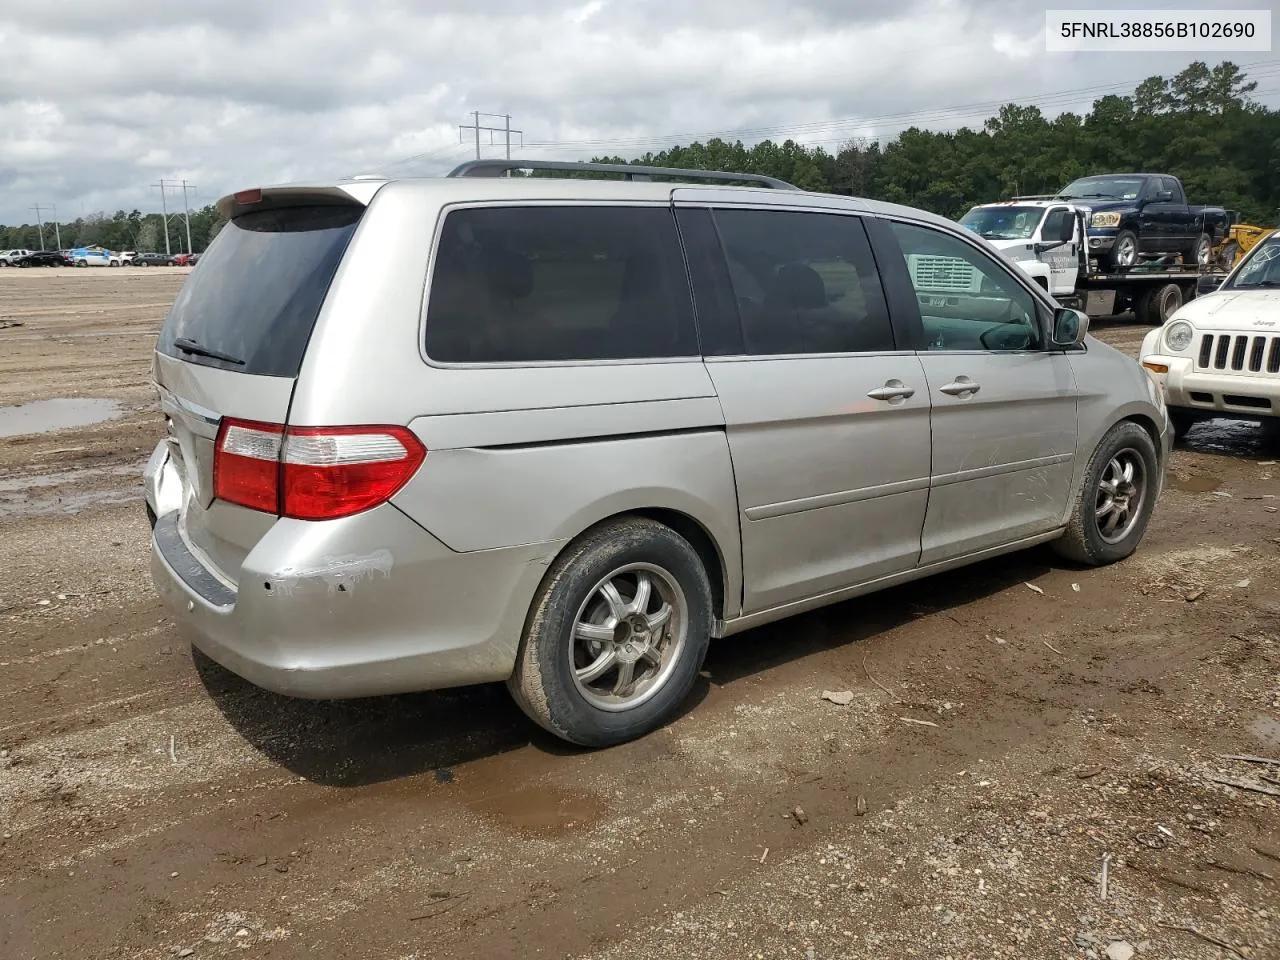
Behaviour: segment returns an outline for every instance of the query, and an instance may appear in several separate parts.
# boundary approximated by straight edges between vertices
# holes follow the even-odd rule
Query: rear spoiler
[[[364,179],[338,184],[288,184],[243,190],[224,196],[217,201],[216,208],[221,218],[230,219],[254,211],[302,206],[366,206],[386,181]]]

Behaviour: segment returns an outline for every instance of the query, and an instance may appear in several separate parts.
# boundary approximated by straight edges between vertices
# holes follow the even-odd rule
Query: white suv
[[[32,251],[25,249],[14,249],[8,250],[0,251],[0,266],[15,266],[18,260],[29,255]]]
[[[1200,277],[1201,295],[1179,309],[1164,327],[1151,331],[1143,341],[1140,361],[1162,388],[1176,434],[1180,436],[1200,418],[1215,417],[1260,421],[1268,432],[1280,437],[1280,230],[1261,241],[1219,285],[1211,276]]]

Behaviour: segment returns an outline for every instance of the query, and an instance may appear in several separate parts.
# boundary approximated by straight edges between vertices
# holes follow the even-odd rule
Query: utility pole
[[[189,209],[189,205],[187,201],[187,190],[190,186],[194,192],[195,184],[189,184],[184,178],[181,182],[183,193],[183,204],[186,233],[187,249],[188,254],[193,253],[190,230]]]
[[[161,193],[163,214],[162,219],[162,223],[165,240],[166,251],[166,256],[171,255],[168,228],[168,220],[167,207],[164,190],[166,181],[162,179],[152,187],[159,187]]]
[[[493,133],[501,133],[505,134],[506,159],[511,159],[511,137],[513,133],[519,135],[522,144],[522,131],[511,129],[511,116],[507,114],[490,114],[472,110],[473,123],[469,125],[460,125],[460,142],[462,142],[462,131],[474,130],[475,140],[475,153],[476,159],[481,159],[480,131],[490,132],[491,136],[490,142],[493,143]],[[482,117],[497,119],[504,119],[504,126],[500,127],[483,125],[479,122]]]
[[[57,216],[56,205],[51,205],[54,220],[55,236],[56,247],[61,251],[60,230]]]
[[[30,208],[35,211],[38,223],[39,244],[42,251],[44,248],[43,224],[41,214],[41,208],[38,204]]]

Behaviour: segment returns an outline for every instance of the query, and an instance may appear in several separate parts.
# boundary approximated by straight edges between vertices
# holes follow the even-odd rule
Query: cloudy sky
[[[706,136],[786,139],[835,149],[850,137],[890,135],[907,126],[976,126],[1003,101],[1035,102],[1051,115],[1064,109],[1085,110],[1097,95],[1128,92],[1146,75],[1174,73],[1194,59],[1252,64],[1260,101],[1280,105],[1280,53],[1199,54],[1046,54],[1044,2],[1029,0],[353,0],[138,0],[127,3],[0,0],[0,223],[32,222],[32,204],[57,204],[59,219],[116,208],[159,210],[156,180],[185,178],[195,185],[193,207],[247,185],[369,172],[441,172],[474,155],[474,139],[459,144],[459,129],[473,110],[512,115],[512,127],[523,131],[523,156],[581,160],[602,152],[633,155]],[[1209,3],[1126,1],[1125,7],[1214,6]],[[1233,8],[1274,8],[1277,0],[1230,0]],[[1053,7],[1106,7],[1096,0],[1054,0]],[[483,155],[502,156],[503,144],[484,135]]]

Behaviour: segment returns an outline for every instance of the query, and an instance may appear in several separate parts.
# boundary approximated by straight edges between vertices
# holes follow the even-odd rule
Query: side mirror
[[[1061,348],[1077,348],[1083,345],[1089,326],[1089,318],[1087,314],[1081,311],[1069,308],[1060,308],[1054,313],[1052,340],[1054,346]]]
[[[1201,295],[1214,292],[1220,289],[1225,277],[1213,274],[1200,274],[1197,279],[1196,290],[1198,295]]]
[[[1057,239],[1062,243],[1066,243],[1073,240],[1075,232],[1075,224],[1073,218],[1067,217],[1062,220]]]

